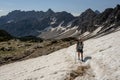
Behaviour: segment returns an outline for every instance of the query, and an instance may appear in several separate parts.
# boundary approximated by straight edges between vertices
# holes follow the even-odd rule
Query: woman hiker
[[[81,61],[83,61],[83,44],[84,46],[83,41],[82,39],[78,39],[77,42],[76,49],[78,53],[78,60],[80,60],[80,53],[81,55]]]

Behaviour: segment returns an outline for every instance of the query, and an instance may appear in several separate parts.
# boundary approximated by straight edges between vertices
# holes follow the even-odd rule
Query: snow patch
[[[56,31],[63,30],[67,29],[61,25],[65,22],[63,21],[59,24],[60,25],[56,27]]]
[[[79,32],[77,29],[72,35],[69,36],[71,37],[77,35]]]
[[[65,34],[65,33],[70,31],[73,30],[77,29],[79,27],[75,26],[74,27],[66,29],[63,33],[62,33],[59,35]]]
[[[72,23],[73,22],[69,22],[67,26],[65,27],[67,28],[71,27]]]
[[[11,23],[15,21],[14,20],[11,20],[7,21],[7,23]]]
[[[114,26],[116,24],[111,24],[110,26],[101,31],[102,32],[103,32],[108,29]]]
[[[87,31],[88,32],[83,33],[83,36],[86,36],[91,33]]]
[[[50,24],[51,24],[51,25],[56,23],[57,19],[55,17],[50,20],[52,20]]]
[[[93,31],[92,35],[96,35],[102,28],[103,27],[99,27],[94,31]]]
[[[97,25],[94,26],[101,26],[99,25],[95,24]]]
[[[46,31],[50,31],[52,27],[50,26],[44,29]]]

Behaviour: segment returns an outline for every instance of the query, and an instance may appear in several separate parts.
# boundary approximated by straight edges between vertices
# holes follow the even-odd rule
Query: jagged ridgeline
[[[45,12],[41,11],[24,11],[16,10],[9,13],[8,15],[0,17],[0,29],[6,30],[8,32],[12,35],[18,37],[30,36],[34,36],[46,39],[59,39],[69,37],[76,37],[81,35],[82,36],[93,36],[99,34],[106,33],[114,31],[119,28],[120,24],[120,5],[118,5],[114,8],[108,8],[104,11],[100,13],[98,10],[94,11],[92,9],[88,9],[84,12],[80,14],[81,15],[76,17],[69,13],[65,11],[59,12],[54,12],[53,10],[49,9],[49,10]]]

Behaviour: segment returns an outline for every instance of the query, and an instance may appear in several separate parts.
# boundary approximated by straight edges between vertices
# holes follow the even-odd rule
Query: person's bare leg
[[[80,61],[80,52],[78,52],[78,58]]]
[[[83,62],[83,53],[81,53],[81,59]]]

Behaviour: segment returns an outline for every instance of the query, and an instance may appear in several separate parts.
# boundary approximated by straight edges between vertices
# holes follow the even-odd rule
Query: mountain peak
[[[120,7],[119,3],[118,5],[117,3],[117,7]]]
[[[54,13],[54,11],[53,10],[49,8],[46,12],[49,13]]]
[[[115,9],[119,10],[120,9],[120,5],[118,4],[115,8]]]
[[[85,11],[86,12],[95,12],[90,8]]]
[[[81,17],[87,17],[85,16],[89,17],[87,16],[91,17],[89,16],[95,16],[96,14],[93,10],[89,8],[90,9],[85,10],[80,16]]]

